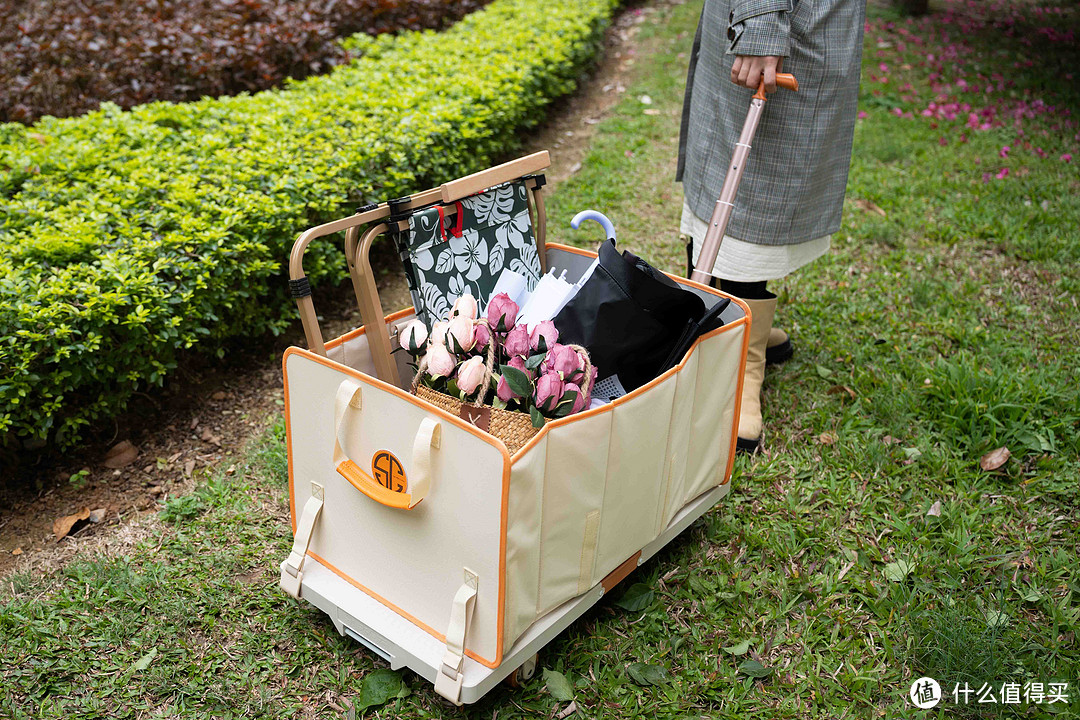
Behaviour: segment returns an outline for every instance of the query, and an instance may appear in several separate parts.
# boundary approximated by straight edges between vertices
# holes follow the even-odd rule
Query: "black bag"
[[[620,254],[612,238],[599,249],[599,265],[577,294],[554,318],[560,343],[581,345],[587,348],[593,365],[598,368],[598,380],[616,375],[627,392],[640,387],[678,363],[699,335],[721,325],[720,314],[730,301],[724,298],[707,311],[704,301],[695,293],[685,289],[629,251]]]

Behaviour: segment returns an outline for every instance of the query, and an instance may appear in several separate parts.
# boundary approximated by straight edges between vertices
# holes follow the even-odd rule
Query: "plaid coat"
[[[751,243],[769,245],[797,244],[838,231],[850,160],[860,72],[865,0],[706,0],[691,55],[682,120],[677,178],[683,182],[686,201],[698,218],[710,219],[753,93],[730,82],[730,71],[736,55],[784,55],[783,71],[794,74],[801,86],[797,93],[779,89],[768,96],[726,234]]]

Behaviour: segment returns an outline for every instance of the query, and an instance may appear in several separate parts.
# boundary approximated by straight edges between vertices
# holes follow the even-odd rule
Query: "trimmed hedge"
[[[0,0],[0,120],[28,123],[44,115],[67,117],[95,110],[105,99],[126,108],[156,100],[183,101],[276,87],[287,77],[302,78],[345,62],[350,58],[336,38],[358,32],[374,35],[390,31],[443,28],[484,4],[483,0],[212,0]]]
[[[282,90],[182,104],[154,103],[125,112],[112,105],[80,119],[46,119],[34,126],[0,125],[0,238],[6,253],[0,260],[0,432],[6,440],[71,446],[85,429],[119,411],[135,390],[161,384],[185,348],[221,351],[226,338],[281,331],[296,312],[284,291],[283,268],[295,234],[318,222],[347,213],[354,203],[403,195],[483,168],[515,149],[524,130],[540,122],[546,104],[569,91],[602,42],[602,32],[618,0],[498,0],[445,31],[354,38],[352,50],[364,56],[330,74],[289,84]],[[304,261],[312,280],[344,278],[339,245],[316,242]]]

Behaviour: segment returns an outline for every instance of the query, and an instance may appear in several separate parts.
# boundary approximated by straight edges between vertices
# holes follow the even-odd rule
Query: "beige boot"
[[[775,297],[765,300],[744,300],[751,310],[752,318],[746,367],[743,383],[738,430],[737,450],[753,452],[759,448],[762,431],[762,423],[760,395],[765,373],[766,349],[773,323],[777,301]]]

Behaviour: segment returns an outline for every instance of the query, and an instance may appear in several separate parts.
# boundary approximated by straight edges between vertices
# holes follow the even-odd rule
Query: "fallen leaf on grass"
[[[571,701],[569,705],[561,711],[555,716],[557,720],[563,720],[573,714],[577,712],[578,708],[577,709],[576,701]]]
[[[20,547],[18,547],[11,551],[12,556],[17,556],[21,555],[25,551]]]
[[[871,201],[863,199],[856,199],[854,202],[855,206],[862,210],[874,213],[886,218],[887,213],[880,207]]]
[[[125,440],[118,443],[111,448],[106,455],[102,465],[112,469],[119,469],[131,464],[138,457],[138,449],[129,441]]]
[[[572,701],[574,697],[573,687],[565,675],[556,671],[544,668],[543,673],[543,677],[549,693],[557,700],[564,702]]]
[[[846,393],[853,401],[856,397],[856,392],[851,388],[844,385],[835,385],[827,390],[827,394],[837,394]]]
[[[56,519],[53,524],[52,528],[56,541],[59,541],[69,534],[73,528],[78,522],[87,520],[90,516],[90,509],[86,507],[73,514]]]
[[[818,443],[825,445],[834,445],[838,438],[836,434],[830,432],[826,432],[819,435],[817,439]]]
[[[1011,456],[1011,454],[1007,447],[1000,447],[987,453],[981,458],[979,463],[982,470],[988,472],[994,471],[1004,466]]]
[[[901,560],[886,565],[883,571],[884,575],[890,582],[903,582],[914,569],[914,565],[905,561]]]
[[[756,660],[747,660],[739,665],[738,670],[748,676],[755,678],[764,678],[772,674],[772,669],[764,666]]]
[[[211,399],[215,401],[219,401],[227,399],[228,395],[225,391],[218,391],[211,394]]]
[[[184,475],[189,478],[192,476],[195,466],[195,460],[190,460],[185,463],[184,468]]]
[[[934,502],[928,510],[926,514],[927,516],[940,517],[941,513],[941,504],[940,500]]]
[[[644,609],[651,605],[654,598],[654,594],[652,590],[648,585],[641,583],[636,583],[628,588],[626,592],[614,603],[619,607],[632,612],[636,612]]]
[[[735,656],[740,656],[746,654],[750,646],[750,640],[746,640],[736,645],[722,647],[722,650]]]
[[[364,676],[357,705],[357,710],[362,711],[367,708],[384,704],[393,698],[407,697],[410,693],[408,686],[404,683],[399,674],[386,668],[379,668],[369,672]]]
[[[204,441],[211,443],[220,447],[222,444],[221,437],[212,433],[209,428],[204,428],[200,438]]]
[[[643,110],[643,114],[651,116],[661,115],[661,111],[657,109],[650,108]]]
[[[636,662],[627,666],[627,671],[633,681],[639,685],[644,686],[658,685],[664,682],[667,677],[667,673],[664,668],[654,665]]]
[[[158,653],[157,648],[153,648],[138,660],[134,665],[132,669],[136,672],[140,672],[146,669],[157,655]]]
[[[99,508],[90,512],[88,519],[90,522],[95,524],[100,523],[105,519],[106,513],[106,508]]]

